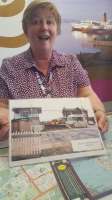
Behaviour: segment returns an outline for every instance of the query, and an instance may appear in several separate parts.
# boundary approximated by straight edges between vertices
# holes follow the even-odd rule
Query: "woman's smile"
[[[39,35],[38,38],[38,39],[42,41],[46,41],[50,39],[50,38],[49,34],[48,34],[43,33]]]
[[[32,18],[31,25],[30,23],[27,27],[27,31],[26,35],[29,41],[32,48],[32,49],[36,49],[36,51],[40,50],[41,49],[45,50],[49,50],[51,51],[54,44],[54,42],[58,33],[57,32],[57,24],[55,19],[52,13],[48,10],[44,8],[44,9],[39,8],[39,9],[36,10]]]

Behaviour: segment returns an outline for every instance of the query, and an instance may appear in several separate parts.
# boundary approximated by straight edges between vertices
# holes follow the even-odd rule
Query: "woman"
[[[7,98],[8,99],[30,98],[47,97],[76,97],[74,96],[83,97],[89,97],[96,115],[98,125],[102,132],[106,131],[108,126],[107,123],[104,106],[91,87],[87,72],[83,69],[76,56],[60,54],[53,50],[53,46],[56,38],[60,33],[61,29],[61,18],[59,13],[57,9],[54,4],[48,1],[42,0],[33,0],[28,6],[24,12],[23,17],[22,24],[24,32],[30,44],[30,48],[26,51],[22,53],[11,58],[4,59],[1,67],[0,74],[0,95],[1,99]]]

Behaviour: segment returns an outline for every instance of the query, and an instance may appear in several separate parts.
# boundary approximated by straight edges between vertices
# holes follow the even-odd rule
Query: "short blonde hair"
[[[47,8],[54,16],[56,21],[57,27],[57,31],[59,35],[61,31],[61,17],[55,5],[51,2],[47,0],[33,0],[27,7],[24,12],[22,21],[22,25],[24,33],[27,33],[27,25],[31,24],[32,19],[34,15],[35,10],[39,9],[40,8]]]

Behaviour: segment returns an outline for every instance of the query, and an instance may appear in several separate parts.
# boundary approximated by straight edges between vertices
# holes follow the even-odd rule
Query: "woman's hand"
[[[101,132],[102,133],[106,132],[108,129],[108,120],[105,112],[101,110],[96,110],[95,112],[96,118],[98,125],[99,128]]]
[[[97,95],[93,90],[91,86],[86,86],[88,87],[84,87],[78,88],[78,96],[81,97],[88,97],[90,100],[92,107],[95,112],[96,118],[98,125],[99,128],[102,133],[106,132],[108,129],[108,122],[107,117],[105,111],[104,105],[103,104]]]
[[[2,108],[1,106],[0,111],[0,140],[4,140],[4,139],[8,138],[9,126],[9,115],[8,108]]]

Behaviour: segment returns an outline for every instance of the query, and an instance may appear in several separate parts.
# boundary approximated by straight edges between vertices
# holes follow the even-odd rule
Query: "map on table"
[[[97,124],[93,110],[90,102],[88,98],[84,98],[57,98],[31,99],[13,100],[9,100],[10,123],[9,140],[9,160],[10,166],[17,166],[27,164],[39,163],[63,159],[67,159],[80,157],[100,155],[105,153],[105,150],[101,136],[97,126]]]
[[[109,122],[109,130],[108,132],[104,134],[104,142],[106,147],[107,153],[106,155],[98,157],[93,158],[89,158],[76,160],[72,160],[71,163],[82,182],[87,188],[90,193],[96,198],[99,199],[105,196],[105,198],[110,200],[112,199],[112,116],[108,116]],[[106,195],[109,195],[110,193],[111,197],[109,198],[106,197]]]
[[[51,167],[49,163],[35,165],[31,165],[20,167],[9,168],[8,163],[8,159],[9,158],[1,156],[3,157],[0,157],[0,200],[38,200],[36,199],[43,200],[64,200],[57,183]]]
[[[49,163],[40,164],[36,165],[30,165],[18,167],[9,168],[8,163],[8,157],[6,156],[7,152],[7,148],[5,149],[0,149],[0,200],[37,200],[35,199],[44,200],[65,200],[61,193],[51,167]],[[104,134],[104,140],[107,150],[107,155],[93,158],[87,158],[71,160],[71,163],[73,167],[81,180],[83,184],[91,195],[99,197],[98,199],[103,196],[108,194],[112,194],[112,116],[109,116],[109,120],[110,124],[108,133]],[[70,190],[72,187],[69,188],[69,184],[64,192],[67,192],[71,197],[75,192]],[[65,167],[63,165],[59,166],[61,175],[63,172],[66,173]],[[79,188],[81,189],[80,196],[85,195],[85,188],[82,192],[82,186]],[[72,185],[72,180],[70,180],[70,176],[65,175],[68,177],[65,183],[70,181]],[[112,199],[112,197],[108,198],[106,195],[103,199],[110,200]],[[65,176],[63,176],[64,182],[65,180]]]

